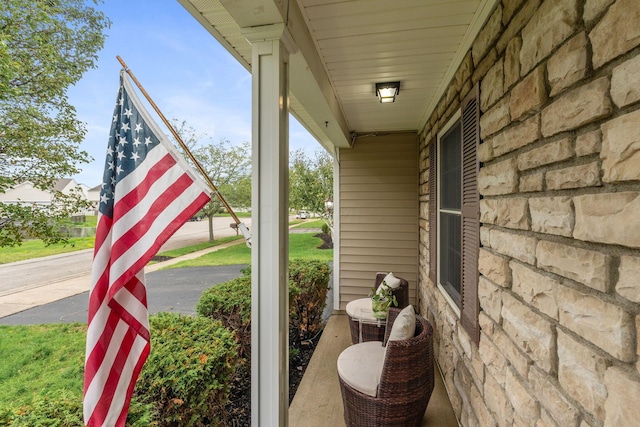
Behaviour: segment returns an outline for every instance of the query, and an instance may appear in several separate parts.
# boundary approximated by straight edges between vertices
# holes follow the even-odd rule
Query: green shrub
[[[326,234],[330,234],[330,228],[328,224],[327,223],[323,223],[321,228],[322,232],[322,233]]]
[[[80,427],[84,426],[82,412],[82,397],[78,394],[63,390],[54,393],[42,395],[35,397],[32,404],[19,408],[15,414],[7,416],[5,419],[0,418],[3,421],[8,421],[6,425],[13,427]]]
[[[290,290],[290,344],[296,345],[317,335],[323,329],[322,314],[325,307],[331,270],[326,261],[295,259],[290,261],[289,266]]]
[[[299,346],[300,342],[313,337],[319,333],[323,326],[322,321],[322,313],[326,304],[330,271],[329,265],[324,261],[300,259],[290,260],[289,269],[290,345]],[[250,360],[251,328],[251,267],[243,269],[244,276],[215,286],[204,291],[197,305],[197,311],[199,315],[221,320],[226,327],[236,332],[237,340],[239,347],[239,355],[246,360]]]
[[[222,326],[221,322],[202,317],[197,318],[170,313],[162,313],[150,318],[151,332],[151,352],[135,388],[135,399],[141,403],[154,405],[159,425],[166,426],[196,426],[215,425],[219,422],[223,408],[228,399],[230,384],[237,360],[236,346],[233,333]]]
[[[250,269],[248,269],[248,276],[240,277],[224,283],[219,284],[204,291],[196,306],[197,313],[201,316],[214,319],[220,320],[225,327],[230,330],[235,332],[239,358],[246,360],[250,360],[251,330],[251,282]]]

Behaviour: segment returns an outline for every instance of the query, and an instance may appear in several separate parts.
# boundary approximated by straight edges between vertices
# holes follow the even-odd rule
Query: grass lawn
[[[85,221],[80,223],[71,221],[71,219],[68,220],[63,222],[62,225],[74,227],[96,227],[97,225],[97,216],[95,215],[86,215],[85,217]]]
[[[82,395],[82,391],[86,330],[86,325],[76,324],[52,324],[48,325],[24,326],[0,326],[0,397],[0,405],[5,404],[14,408],[30,403],[35,396],[44,392],[51,393],[67,390],[75,394]]]
[[[82,238],[69,238],[67,243],[58,243],[47,246],[40,240],[29,240],[23,241],[21,245],[13,247],[0,247],[0,264],[2,264],[40,257],[70,252],[85,249],[91,249],[94,247],[95,237],[84,237]]]
[[[178,257],[184,255],[195,252],[212,247],[218,246],[232,241],[238,240],[244,238],[241,236],[232,236],[218,239],[213,242],[206,242],[177,249],[159,253],[156,255],[161,256]]]
[[[247,264],[251,264],[251,250],[244,244],[239,244],[207,254],[193,260],[189,260],[178,263],[166,268],[173,268],[196,267],[220,265]],[[290,258],[316,259],[324,261],[331,261],[333,258],[333,249],[326,250],[316,249],[323,243],[320,238],[314,237],[313,233],[289,234]]]

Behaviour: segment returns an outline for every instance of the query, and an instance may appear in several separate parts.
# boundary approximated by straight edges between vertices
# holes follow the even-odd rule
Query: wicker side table
[[[352,301],[347,304],[346,309],[349,319],[351,338],[353,344],[360,342],[371,341],[383,341],[385,332],[386,323],[386,319],[378,319],[373,316],[371,298],[361,298]]]

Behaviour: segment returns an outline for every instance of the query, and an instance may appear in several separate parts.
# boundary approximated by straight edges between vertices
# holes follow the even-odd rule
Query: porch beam
[[[301,10],[297,1],[290,1],[289,5],[287,27],[296,43],[299,52],[291,57],[291,92],[305,111],[314,123],[304,126],[327,148],[331,146],[336,147],[347,148],[351,146],[351,130],[344,115],[336,94],[322,62]],[[328,150],[334,154],[334,150]]]
[[[330,152],[335,154],[334,147],[351,147],[351,131],[320,57],[302,12],[297,1],[259,0],[219,0],[231,18],[240,28],[241,33],[251,42],[249,31],[259,31],[272,25],[283,24],[296,44],[296,53],[291,52],[290,65],[290,90],[295,102],[296,111],[293,112],[307,130]],[[233,49],[212,27],[212,33],[225,47]],[[179,0],[182,4],[188,0]]]
[[[295,48],[282,23],[251,28],[243,32],[252,45],[252,262],[252,315],[251,388],[252,426],[288,426],[288,378],[288,254],[289,250],[288,229],[288,192],[289,188],[288,171],[289,148],[288,135],[288,105],[289,55]]]

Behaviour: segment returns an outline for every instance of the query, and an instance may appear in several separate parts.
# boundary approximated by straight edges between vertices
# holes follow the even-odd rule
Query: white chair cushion
[[[383,284],[384,282],[388,286],[395,290],[396,289],[400,287],[401,281],[400,279],[394,276],[392,272],[389,272],[385,277],[378,288],[376,292],[376,293],[380,293],[384,285]]]
[[[384,360],[385,350],[380,341],[370,341],[352,345],[347,348],[339,355],[337,363],[337,369],[339,377],[347,384],[353,388],[363,393],[372,397],[376,397]]]
[[[416,318],[415,311],[412,305],[409,305],[403,309],[402,309],[394,321],[389,336],[388,341],[405,340],[413,337],[415,333],[415,326]]]

